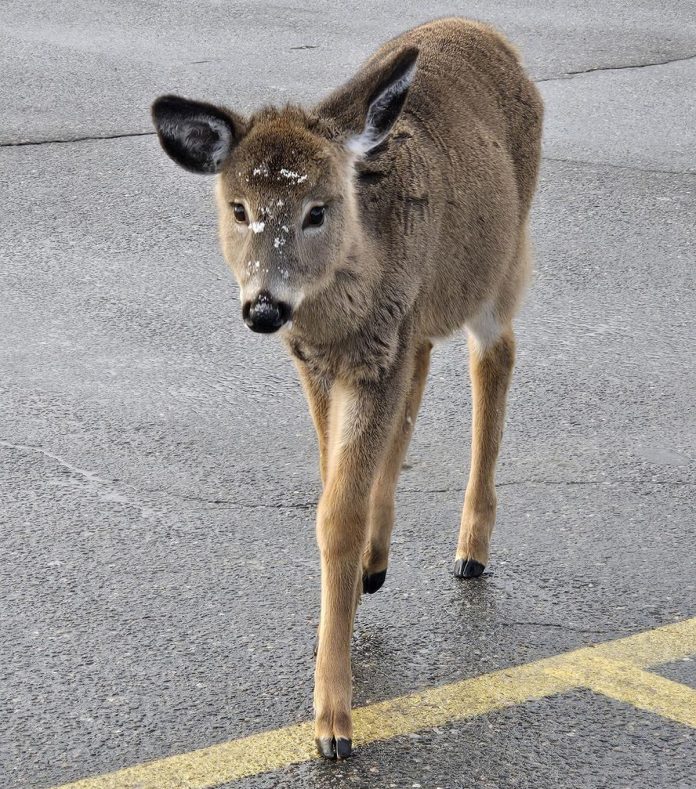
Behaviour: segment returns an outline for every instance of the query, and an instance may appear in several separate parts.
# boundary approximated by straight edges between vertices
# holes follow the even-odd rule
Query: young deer
[[[152,113],[162,147],[173,160],[192,172],[217,174],[219,228],[223,252],[240,286],[243,320],[252,331],[270,333],[280,329],[299,371],[318,436],[323,491],[316,516],[322,571],[321,610],[314,693],[317,749],[327,758],[345,758],[352,750],[350,637],[360,592],[376,592],[385,580],[394,514],[395,489],[422,396],[433,338],[444,337],[464,326],[468,329],[473,400],[472,457],[454,569],[459,578],[479,577],[487,561],[496,508],[494,471],[502,434],[506,396],[514,360],[513,318],[529,272],[527,223],[540,157],[543,103],[510,44],[489,26],[453,17],[431,22],[387,42],[349,82],[312,108],[266,108],[248,118],[224,108],[167,95],[155,100]]]

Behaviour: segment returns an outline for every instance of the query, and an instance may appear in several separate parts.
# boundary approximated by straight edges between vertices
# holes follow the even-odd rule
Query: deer
[[[297,368],[317,434],[322,490],[316,511],[316,534],[321,560],[321,597],[314,686],[315,742],[319,754],[331,760],[345,760],[353,751],[351,645],[356,609],[363,593],[374,594],[385,583],[395,511],[395,491],[425,387],[433,343],[463,329],[467,331],[472,399],[471,459],[453,571],[460,580],[480,577],[489,559],[489,545],[496,515],[495,471],[515,353],[513,325],[530,272],[529,216],[540,164],[543,103],[515,48],[491,26],[460,18],[445,18],[423,24],[386,42],[347,82],[309,108],[266,106],[248,117],[222,106],[171,95],[159,96],[152,105],[152,118],[162,148],[180,166],[195,173],[217,175],[216,198],[221,251],[239,286],[242,320],[253,332],[280,334]]]

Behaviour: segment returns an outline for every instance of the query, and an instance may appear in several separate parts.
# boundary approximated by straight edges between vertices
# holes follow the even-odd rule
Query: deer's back
[[[536,183],[539,162],[543,106],[535,86],[526,75],[513,48],[498,33],[483,25],[463,19],[442,19],[416,28],[386,43],[370,60],[379,62],[395,49],[415,44],[419,49],[418,67],[405,109],[387,149],[376,153],[359,167],[358,190],[367,232],[378,240],[378,256],[384,259],[385,289],[402,293],[420,315],[425,334],[446,334],[461,325],[480,303],[493,297],[504,281],[514,278],[527,216]]]

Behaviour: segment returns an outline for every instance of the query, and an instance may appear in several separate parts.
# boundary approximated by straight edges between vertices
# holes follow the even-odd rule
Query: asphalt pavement
[[[468,466],[470,400],[464,335],[437,346],[418,424],[397,497],[397,520],[387,584],[359,608],[353,651],[355,705],[367,705],[696,617],[696,273],[696,20],[692,2],[604,2],[338,3],[56,3],[7,0],[0,7],[0,490],[0,786],[43,789],[311,719],[313,648],[319,601],[319,564],[313,529],[319,485],[314,434],[294,368],[277,339],[251,334],[242,323],[236,286],[218,250],[211,180],[186,174],[163,155],[149,125],[148,104],[162,92],[178,92],[248,111],[264,101],[313,100],[347,77],[383,39],[428,18],[455,13],[494,22],[517,44],[546,101],[544,161],[533,217],[536,273],[517,325],[519,351],[498,474],[499,515],[487,574],[467,583],[450,575]],[[244,779],[244,787],[692,787],[696,782],[695,729],[629,703],[578,689],[362,746],[345,764],[308,761]],[[696,655],[683,655],[654,672],[696,690]]]

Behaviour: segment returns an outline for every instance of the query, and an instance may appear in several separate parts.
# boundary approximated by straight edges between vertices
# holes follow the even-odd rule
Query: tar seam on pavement
[[[376,741],[385,740],[577,689],[586,689],[696,729],[696,690],[644,670],[651,667],[696,655],[696,622],[693,618],[617,640],[582,648],[552,657],[354,709],[355,743],[357,747]],[[313,746],[313,722],[304,722],[94,777],[66,784],[55,789],[208,789],[233,781],[318,758]]]

